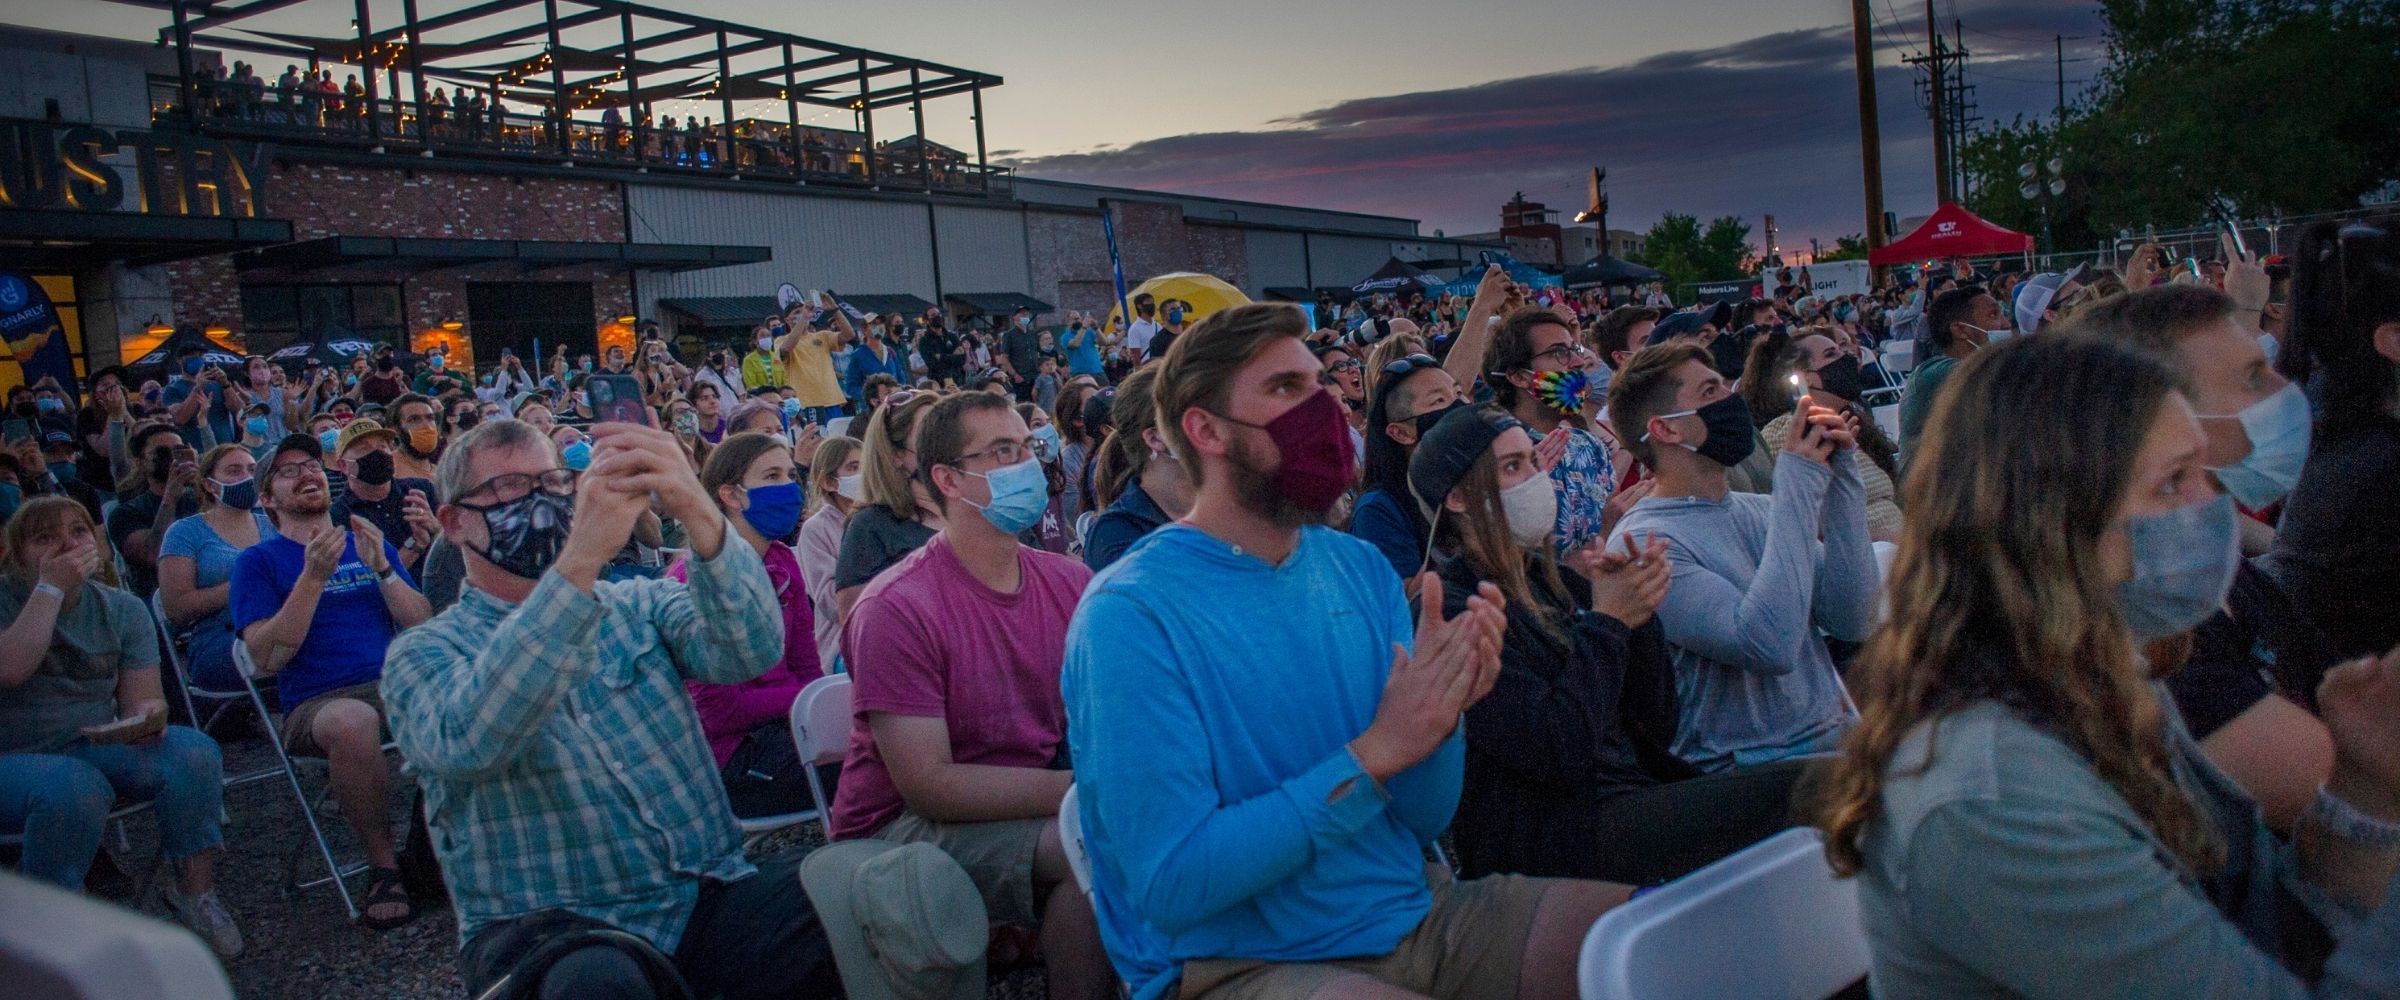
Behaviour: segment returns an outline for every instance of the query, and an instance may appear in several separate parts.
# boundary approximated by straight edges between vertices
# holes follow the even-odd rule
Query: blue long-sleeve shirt
[[[1177,524],[1152,532],[1092,582],[1071,624],[1062,681],[1103,944],[1137,1000],[1171,994],[1185,960],[1218,958],[1306,961],[1389,953],[1430,909],[1421,849],[1446,827],[1458,802],[1464,760],[1463,735],[1455,733],[1430,758],[1379,787],[1346,748],[1373,721],[1396,645],[1409,646],[1412,624],[1399,582],[1373,547],[1326,527],[1304,528],[1299,545],[1280,566],[1270,566],[1192,527]]]

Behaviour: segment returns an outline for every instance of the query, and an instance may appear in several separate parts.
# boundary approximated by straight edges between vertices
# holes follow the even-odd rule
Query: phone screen
[[[648,408],[643,402],[638,381],[631,374],[603,373],[593,377],[587,387],[595,419],[602,422],[620,422],[653,425]]]
[[[30,439],[32,436],[30,424],[25,420],[17,418],[9,418],[0,422],[0,438],[11,442]]]

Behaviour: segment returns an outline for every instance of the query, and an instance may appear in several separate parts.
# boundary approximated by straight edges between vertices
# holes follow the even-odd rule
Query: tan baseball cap
[[[926,843],[902,844],[864,839],[838,842],[812,852],[802,864],[799,875],[827,933],[847,996],[854,1000],[981,1000],[987,989],[985,954],[989,939],[989,923],[980,894],[963,868],[937,847]]]
[[[325,457],[329,462],[338,461],[352,444],[364,438],[379,436],[397,445],[398,436],[393,430],[372,419],[356,418],[342,428],[339,434],[333,451]]]

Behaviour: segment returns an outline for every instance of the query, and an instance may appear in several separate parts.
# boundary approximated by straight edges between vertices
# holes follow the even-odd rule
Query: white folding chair
[[[1836,879],[1824,856],[1820,832],[1804,827],[1785,831],[1613,909],[1596,921],[1584,940],[1578,969],[1581,1000],[1711,1000],[1738,996],[1752,1000],[1823,1000],[1866,978],[1870,961],[1854,880]]]
[[[822,437],[827,438],[849,436],[848,432],[854,418],[847,416],[835,418],[826,422],[821,433]]]
[[[830,799],[818,774],[821,765],[841,763],[846,753],[851,733],[851,677],[847,674],[830,674],[809,683],[794,700],[790,713],[790,725],[798,758],[802,765],[819,816],[829,816]]]
[[[247,698],[246,691],[212,689],[199,686],[189,671],[182,642],[164,610],[162,592],[154,591],[148,604],[161,640],[164,655],[174,673],[186,708],[186,714],[193,726],[204,734],[229,710]],[[277,769],[271,767],[240,775],[226,774],[222,782],[228,788],[273,777]],[[198,701],[213,702],[212,712],[204,719],[195,709]]]
[[[319,811],[331,793],[329,769],[326,789],[313,799],[303,789],[294,759],[289,755],[281,738],[278,714],[268,708],[257,686],[258,667],[244,640],[237,637],[233,642],[232,653],[236,667],[268,741],[275,755],[327,871],[327,876],[302,882],[297,878],[298,846],[295,842],[287,867],[286,890],[294,896],[301,890],[330,883],[334,886],[350,919],[355,923],[360,913],[346,885],[347,878],[366,872],[370,866],[363,860],[345,866],[337,861],[318,818]]]
[[[813,682],[795,697],[790,724],[803,768],[807,774],[816,808],[806,809],[780,815],[751,818],[737,818],[737,823],[744,837],[746,850],[767,834],[824,817],[825,798],[815,779],[816,763],[812,762],[805,743],[799,735],[800,719],[799,704],[829,676]]]
[[[1879,575],[1877,621],[1881,623],[1889,620],[1889,586],[1892,569],[1897,553],[1897,544],[1886,541],[1876,541],[1871,544],[1876,559]]]
[[[1072,784],[1061,800],[1058,821],[1062,845],[1073,875],[1079,886],[1088,896],[1091,892],[1090,861],[1079,808],[1079,787]]]
[[[1885,342],[1880,349],[1881,363],[1884,369],[1895,374],[1904,374],[1913,369],[1918,360],[1916,356],[1916,343],[1913,339],[1896,338]]]
[[[232,1000],[234,995],[218,960],[199,938],[184,928],[31,880],[10,872],[0,872],[0,980],[12,996],[85,1000],[169,996],[194,1000]]]

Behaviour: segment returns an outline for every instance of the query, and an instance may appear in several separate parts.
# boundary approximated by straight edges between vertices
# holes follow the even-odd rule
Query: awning
[[[1878,267],[1919,260],[2029,253],[2034,247],[2031,236],[1996,225],[1951,202],[1945,202],[1913,232],[1869,254],[1870,263]]]
[[[933,308],[935,304],[911,294],[855,294],[847,292],[836,295],[839,300],[862,311],[887,315],[920,316]]]
[[[72,270],[102,266],[114,261],[140,266],[290,242],[294,227],[285,220],[171,216],[55,209],[14,209],[0,212],[0,268],[36,271]]]
[[[943,296],[946,302],[974,312],[992,315],[1012,314],[1017,308],[1027,308],[1037,315],[1053,311],[1053,306],[1025,294],[1016,292],[992,292],[988,293],[954,293]]]
[[[561,266],[597,266],[629,270],[685,271],[737,264],[759,263],[771,260],[771,248],[759,246],[724,246],[680,244],[409,238],[333,236],[243,252],[235,257],[235,268],[242,273],[271,272],[288,277],[319,276],[328,271],[380,273],[405,276],[444,268],[514,261],[527,273]]]
[[[1356,297],[1356,293],[1345,287],[1321,287],[1313,290],[1304,286],[1270,286],[1262,289],[1262,295],[1268,300],[1308,303],[1313,303],[1318,295],[1325,295],[1338,303],[1346,303]]]
[[[767,316],[781,312],[774,296],[732,296],[664,298],[657,300],[660,307],[677,312],[707,327],[736,326],[747,327],[760,324]]]

